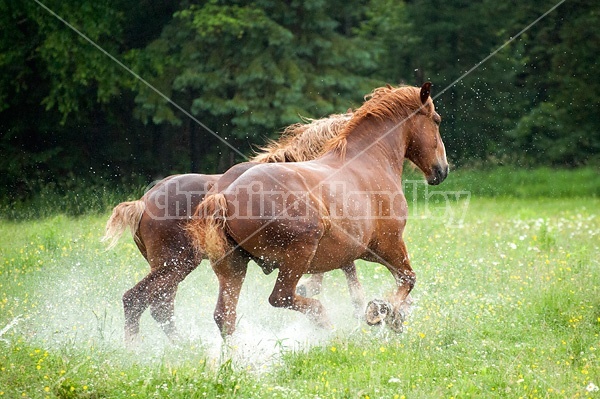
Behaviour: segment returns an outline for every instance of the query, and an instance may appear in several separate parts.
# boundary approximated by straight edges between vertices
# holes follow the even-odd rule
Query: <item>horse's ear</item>
[[[386,87],[391,90],[392,89],[394,88],[388,83],[387,82]]]
[[[430,95],[430,90],[432,85],[431,82],[425,82],[422,86],[420,92],[420,97],[422,104],[425,104]]]

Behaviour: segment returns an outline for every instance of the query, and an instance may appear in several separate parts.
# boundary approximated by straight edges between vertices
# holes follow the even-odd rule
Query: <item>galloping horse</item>
[[[150,265],[150,273],[123,295],[125,322],[125,339],[130,342],[138,333],[141,315],[149,306],[152,315],[170,339],[177,339],[177,333],[174,321],[174,301],[178,285],[197,267],[203,257],[201,253],[194,250],[185,229],[191,215],[208,191],[221,179],[219,185],[235,179],[246,170],[260,163],[301,161],[313,159],[322,154],[324,143],[337,135],[349,120],[351,113],[331,115],[327,118],[294,124],[285,129],[279,141],[272,141],[247,163],[236,165],[224,175],[187,174],[170,176],[160,181],[139,200],[120,203],[115,207],[107,224],[103,241],[109,241],[109,248],[114,247],[125,229],[129,227],[139,250]],[[360,309],[364,300],[354,264],[350,263],[344,268],[353,302]],[[315,294],[320,288],[323,275],[314,275],[314,279],[307,280],[305,290]]]
[[[196,246],[208,255],[219,282],[219,295],[214,315],[215,320],[223,336],[233,333],[235,329],[237,303],[249,260],[254,258],[267,271],[279,268],[278,275],[269,301],[272,306],[292,309],[306,314],[317,326],[329,328],[331,324],[323,306],[318,300],[297,295],[296,287],[302,275],[308,273],[322,273],[342,267],[359,258],[380,263],[386,266],[395,279],[396,289],[389,302],[371,301],[365,312],[368,324],[385,322],[395,331],[402,331],[404,303],[416,281],[402,236],[407,216],[407,203],[402,190],[401,181],[404,159],[409,159],[423,172],[429,184],[440,184],[446,177],[449,170],[444,146],[439,133],[440,116],[436,113],[430,95],[431,83],[427,82],[421,88],[388,86],[374,90],[370,99],[357,109],[343,131],[328,143],[326,153],[318,159],[306,162],[278,164],[262,164],[250,169],[218,193],[210,192],[195,212],[196,219],[187,226]]]

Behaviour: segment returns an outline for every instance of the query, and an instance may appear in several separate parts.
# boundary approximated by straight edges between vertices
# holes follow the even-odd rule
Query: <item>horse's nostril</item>
[[[433,168],[433,169],[431,177],[428,179],[428,183],[432,185],[437,185],[443,182],[447,176],[449,168],[448,165],[442,166],[438,165]]]

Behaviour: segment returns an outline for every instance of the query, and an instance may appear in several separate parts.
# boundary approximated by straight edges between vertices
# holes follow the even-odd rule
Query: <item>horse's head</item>
[[[448,174],[449,170],[444,144],[439,133],[439,128],[441,121],[440,115],[436,112],[430,96],[431,82],[425,82],[420,90],[420,97],[422,105],[417,112],[411,119],[411,131],[408,137],[408,144],[406,153],[406,157],[416,165],[424,173],[428,183],[431,185],[437,185],[444,181]]]

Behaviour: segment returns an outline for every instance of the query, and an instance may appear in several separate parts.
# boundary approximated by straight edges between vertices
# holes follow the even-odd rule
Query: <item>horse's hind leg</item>
[[[324,273],[315,273],[306,278],[302,278],[299,282],[296,289],[296,293],[301,296],[306,297],[312,297],[319,294],[321,291]]]
[[[301,296],[295,293],[295,290],[301,275],[291,269],[285,268],[280,265],[279,272],[274,288],[269,298],[269,302],[272,306],[286,308],[302,312],[316,325],[321,328],[331,329],[332,325],[322,304],[318,300]]]
[[[175,298],[178,286],[197,266],[196,262],[190,259],[180,259],[176,262],[164,266],[150,288],[151,295],[150,302],[150,311],[152,316],[161,327],[166,335],[172,340],[176,340],[179,338],[175,324],[174,317],[174,306]]]
[[[239,249],[235,249],[217,262],[210,261],[219,282],[219,291],[218,298],[214,313],[214,319],[223,337],[234,333],[236,326],[236,310],[242,285],[244,281],[247,269],[248,257],[241,254]]]
[[[332,325],[321,302],[313,298],[308,298],[301,296],[296,293],[296,287],[301,277],[306,271],[311,262],[317,247],[318,239],[315,239],[314,245],[310,245],[310,239],[299,239],[297,244],[288,246],[285,250],[295,255],[279,260],[279,273],[273,290],[269,298],[269,302],[272,306],[291,309],[304,313],[313,323],[322,328],[330,329]]]
[[[150,306],[152,306],[152,315],[159,323],[170,339],[176,330],[172,321],[172,307],[173,299],[175,295],[176,285],[171,284],[167,285],[163,282],[159,283],[162,279],[161,274],[167,274],[168,270],[166,266],[162,268],[153,270],[134,286],[123,295],[123,302],[125,318],[125,339],[127,343],[133,341],[138,334],[141,315]],[[159,291],[156,287],[161,286]]]
[[[359,319],[362,319],[364,316],[365,302],[365,296],[364,291],[360,282],[358,279],[355,263],[353,262],[348,265],[341,268],[344,273],[346,277],[349,292],[354,310],[354,316]]]
[[[148,275],[129,290],[125,292],[122,299],[123,303],[125,322],[124,331],[125,329],[125,342],[132,342],[138,334],[141,315],[149,305],[148,286],[149,275]]]
[[[196,266],[195,261],[181,257],[172,259],[155,268],[131,289],[124,294],[123,301],[125,316],[125,337],[127,341],[132,341],[139,332],[139,324],[142,313],[149,307],[153,317],[159,324],[167,336],[172,340],[177,339],[177,332],[174,321],[174,300],[178,285]]]

